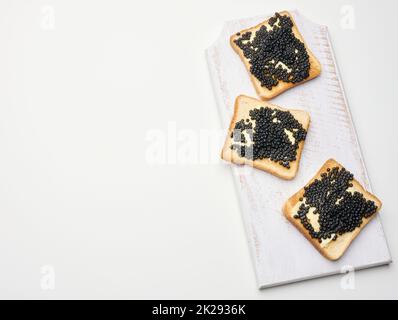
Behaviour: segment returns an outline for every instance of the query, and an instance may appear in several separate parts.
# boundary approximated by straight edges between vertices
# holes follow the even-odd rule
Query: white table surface
[[[394,61],[397,49],[394,12],[398,7],[394,1],[349,1],[355,15],[354,29],[347,29],[345,1],[227,1],[150,1],[137,3],[130,1],[7,1],[0,4],[0,298],[235,298],[239,299],[316,298],[398,298],[398,271],[395,261],[389,266],[355,272],[355,288],[345,290],[340,275],[262,290],[257,289],[236,193],[229,167],[223,163],[150,165],[146,157],[149,132],[166,132],[175,125],[177,134],[220,129],[220,122],[203,51],[218,37],[224,21],[287,9],[296,9],[314,21],[328,26],[373,190],[383,201],[382,221],[394,261],[398,253],[397,213],[395,209],[397,172],[392,169],[398,155],[396,125],[398,113],[395,101],[397,65]],[[386,20],[371,29],[369,23],[379,16],[382,11]],[[49,275],[56,281],[47,287],[45,281]]]

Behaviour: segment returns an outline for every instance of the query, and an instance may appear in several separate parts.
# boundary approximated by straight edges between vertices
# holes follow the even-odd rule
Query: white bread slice
[[[268,100],[291,88],[316,77],[321,73],[321,66],[319,62],[308,47],[299,31],[295,22],[291,14],[287,11],[283,11],[278,14],[285,16],[289,16],[294,24],[292,29],[295,36],[297,38],[304,43],[307,52],[309,56],[310,68],[309,72],[309,76],[303,81],[298,83],[294,83],[279,81],[279,83],[270,90],[266,87],[262,87],[260,81],[250,73],[250,64],[248,60],[244,57],[243,52],[233,41],[239,38],[238,33],[231,36],[230,41],[231,46],[240,57],[244,64],[249,74],[251,80],[259,97],[264,100]],[[259,30],[261,26],[269,26],[269,19],[268,19],[253,27],[240,31],[239,33],[243,34],[250,31],[254,33]]]
[[[295,219],[294,216],[297,212],[301,203],[302,203],[299,199],[303,197],[304,193],[304,188],[301,189],[286,201],[282,209],[285,216],[310,242],[325,258],[332,260],[338,260],[345,252],[351,243],[372,218],[375,216],[380,209],[382,205],[381,201],[376,196],[365,190],[361,184],[357,180],[353,179],[351,182],[354,186],[349,189],[360,192],[366,200],[370,200],[374,202],[377,207],[377,211],[368,218],[363,218],[361,226],[351,231],[338,236],[334,242],[332,239],[324,240],[320,244],[318,240],[311,237],[308,230],[304,227],[299,219]],[[343,166],[333,159],[329,159],[321,168],[313,178],[308,182],[306,186],[310,185],[315,179],[321,179],[321,174],[327,172],[327,169],[336,167],[343,168]],[[312,227],[316,222],[312,219],[310,219]],[[316,217],[319,215],[314,215],[311,217]],[[311,214],[311,210],[307,215]]]
[[[246,119],[249,118],[249,111],[256,108],[267,107],[284,111],[289,111],[307,132],[310,122],[310,117],[307,112],[299,110],[285,109],[273,104],[246,96],[240,95],[235,99],[234,113],[229,128],[227,137],[221,153],[221,158],[230,162],[241,165],[245,164],[270,173],[284,179],[289,180],[294,178],[298,170],[301,155],[304,144],[304,141],[300,141],[295,161],[290,162],[290,170],[278,163],[266,158],[259,160],[250,160],[244,157],[241,157],[236,150],[232,150],[231,146],[233,143],[233,139],[231,135],[234,129],[236,123],[242,119]]]

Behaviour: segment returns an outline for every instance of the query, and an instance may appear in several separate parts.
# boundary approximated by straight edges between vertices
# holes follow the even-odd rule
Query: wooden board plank
[[[317,78],[287,91],[270,102],[290,108],[306,110],[311,114],[311,124],[307,137],[298,174],[294,180],[286,181],[252,168],[231,165],[255,268],[259,288],[267,287],[339,273],[352,268],[356,270],[391,263],[391,258],[379,215],[364,229],[341,259],[335,262],[329,261],[320,255],[312,246],[284,217],[281,210],[283,202],[304,185],[317,171],[328,158],[334,158],[355,174],[356,179],[371,191],[370,184],[333,52],[327,27],[313,23],[296,11],[291,11],[300,31],[314,54],[319,60],[322,66],[322,74]],[[228,43],[230,35],[261,22],[271,15],[232,21],[226,23],[218,39],[206,52],[208,65],[223,127],[226,133],[232,115],[235,97],[241,94],[257,97],[244,65]]]

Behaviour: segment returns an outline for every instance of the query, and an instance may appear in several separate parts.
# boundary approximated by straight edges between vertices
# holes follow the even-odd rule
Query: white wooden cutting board
[[[301,33],[312,51],[322,64],[322,74],[317,78],[289,90],[272,100],[272,103],[291,108],[307,110],[311,116],[311,123],[306,140],[298,173],[293,181],[285,181],[269,174],[249,167],[242,167],[231,165],[244,220],[249,244],[255,266],[258,287],[262,288],[344,272],[352,268],[356,270],[391,263],[391,258],[380,220],[384,210],[367,225],[340,260],[333,262],[322,257],[312,246],[284,217],[281,210],[284,201],[303,186],[317,171],[327,159],[334,158],[354,174],[357,180],[371,192],[370,184],[338,71],[329,36],[327,27],[312,23],[296,11],[291,11]],[[265,15],[260,17],[231,21],[226,23],[217,41],[206,51],[208,64],[221,119],[226,133],[232,116],[235,97],[241,94],[257,97],[244,65],[228,43],[230,35],[257,24],[271,15]]]

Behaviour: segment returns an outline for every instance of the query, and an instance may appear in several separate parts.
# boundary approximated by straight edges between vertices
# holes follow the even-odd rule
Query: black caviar
[[[300,141],[304,141],[306,137],[306,130],[302,126],[289,111],[284,111],[267,107],[261,107],[250,110],[249,115],[250,119],[243,119],[237,122],[231,135],[234,143],[231,145],[231,149],[237,151],[241,157],[245,157],[251,160],[259,160],[267,158],[289,169],[291,160],[295,162]],[[290,139],[287,131],[290,132],[291,137]],[[250,141],[246,141],[248,136]]]
[[[250,71],[260,82],[262,86],[270,90],[281,81],[291,83],[297,83],[302,81],[309,77],[310,64],[309,57],[304,44],[293,34],[293,23],[290,17],[275,13],[275,15],[269,19],[269,25],[273,28],[268,31],[266,26],[261,26],[255,33],[254,40],[250,41],[252,34],[251,30],[242,34],[238,33],[239,38],[233,41],[242,50],[244,57],[250,62]]]
[[[304,202],[301,204],[297,213],[294,217],[301,220],[302,225],[308,230],[312,238],[316,238],[320,242],[324,239],[329,239],[336,240],[338,236],[352,231],[363,224],[363,218],[368,218],[377,211],[377,207],[373,201],[366,199],[359,191],[349,192],[348,189],[353,186],[353,175],[344,168],[334,167],[321,174],[321,178],[315,180],[310,184],[304,188]],[[307,216],[310,208],[314,208],[313,214],[318,215],[319,230],[315,231]]]

